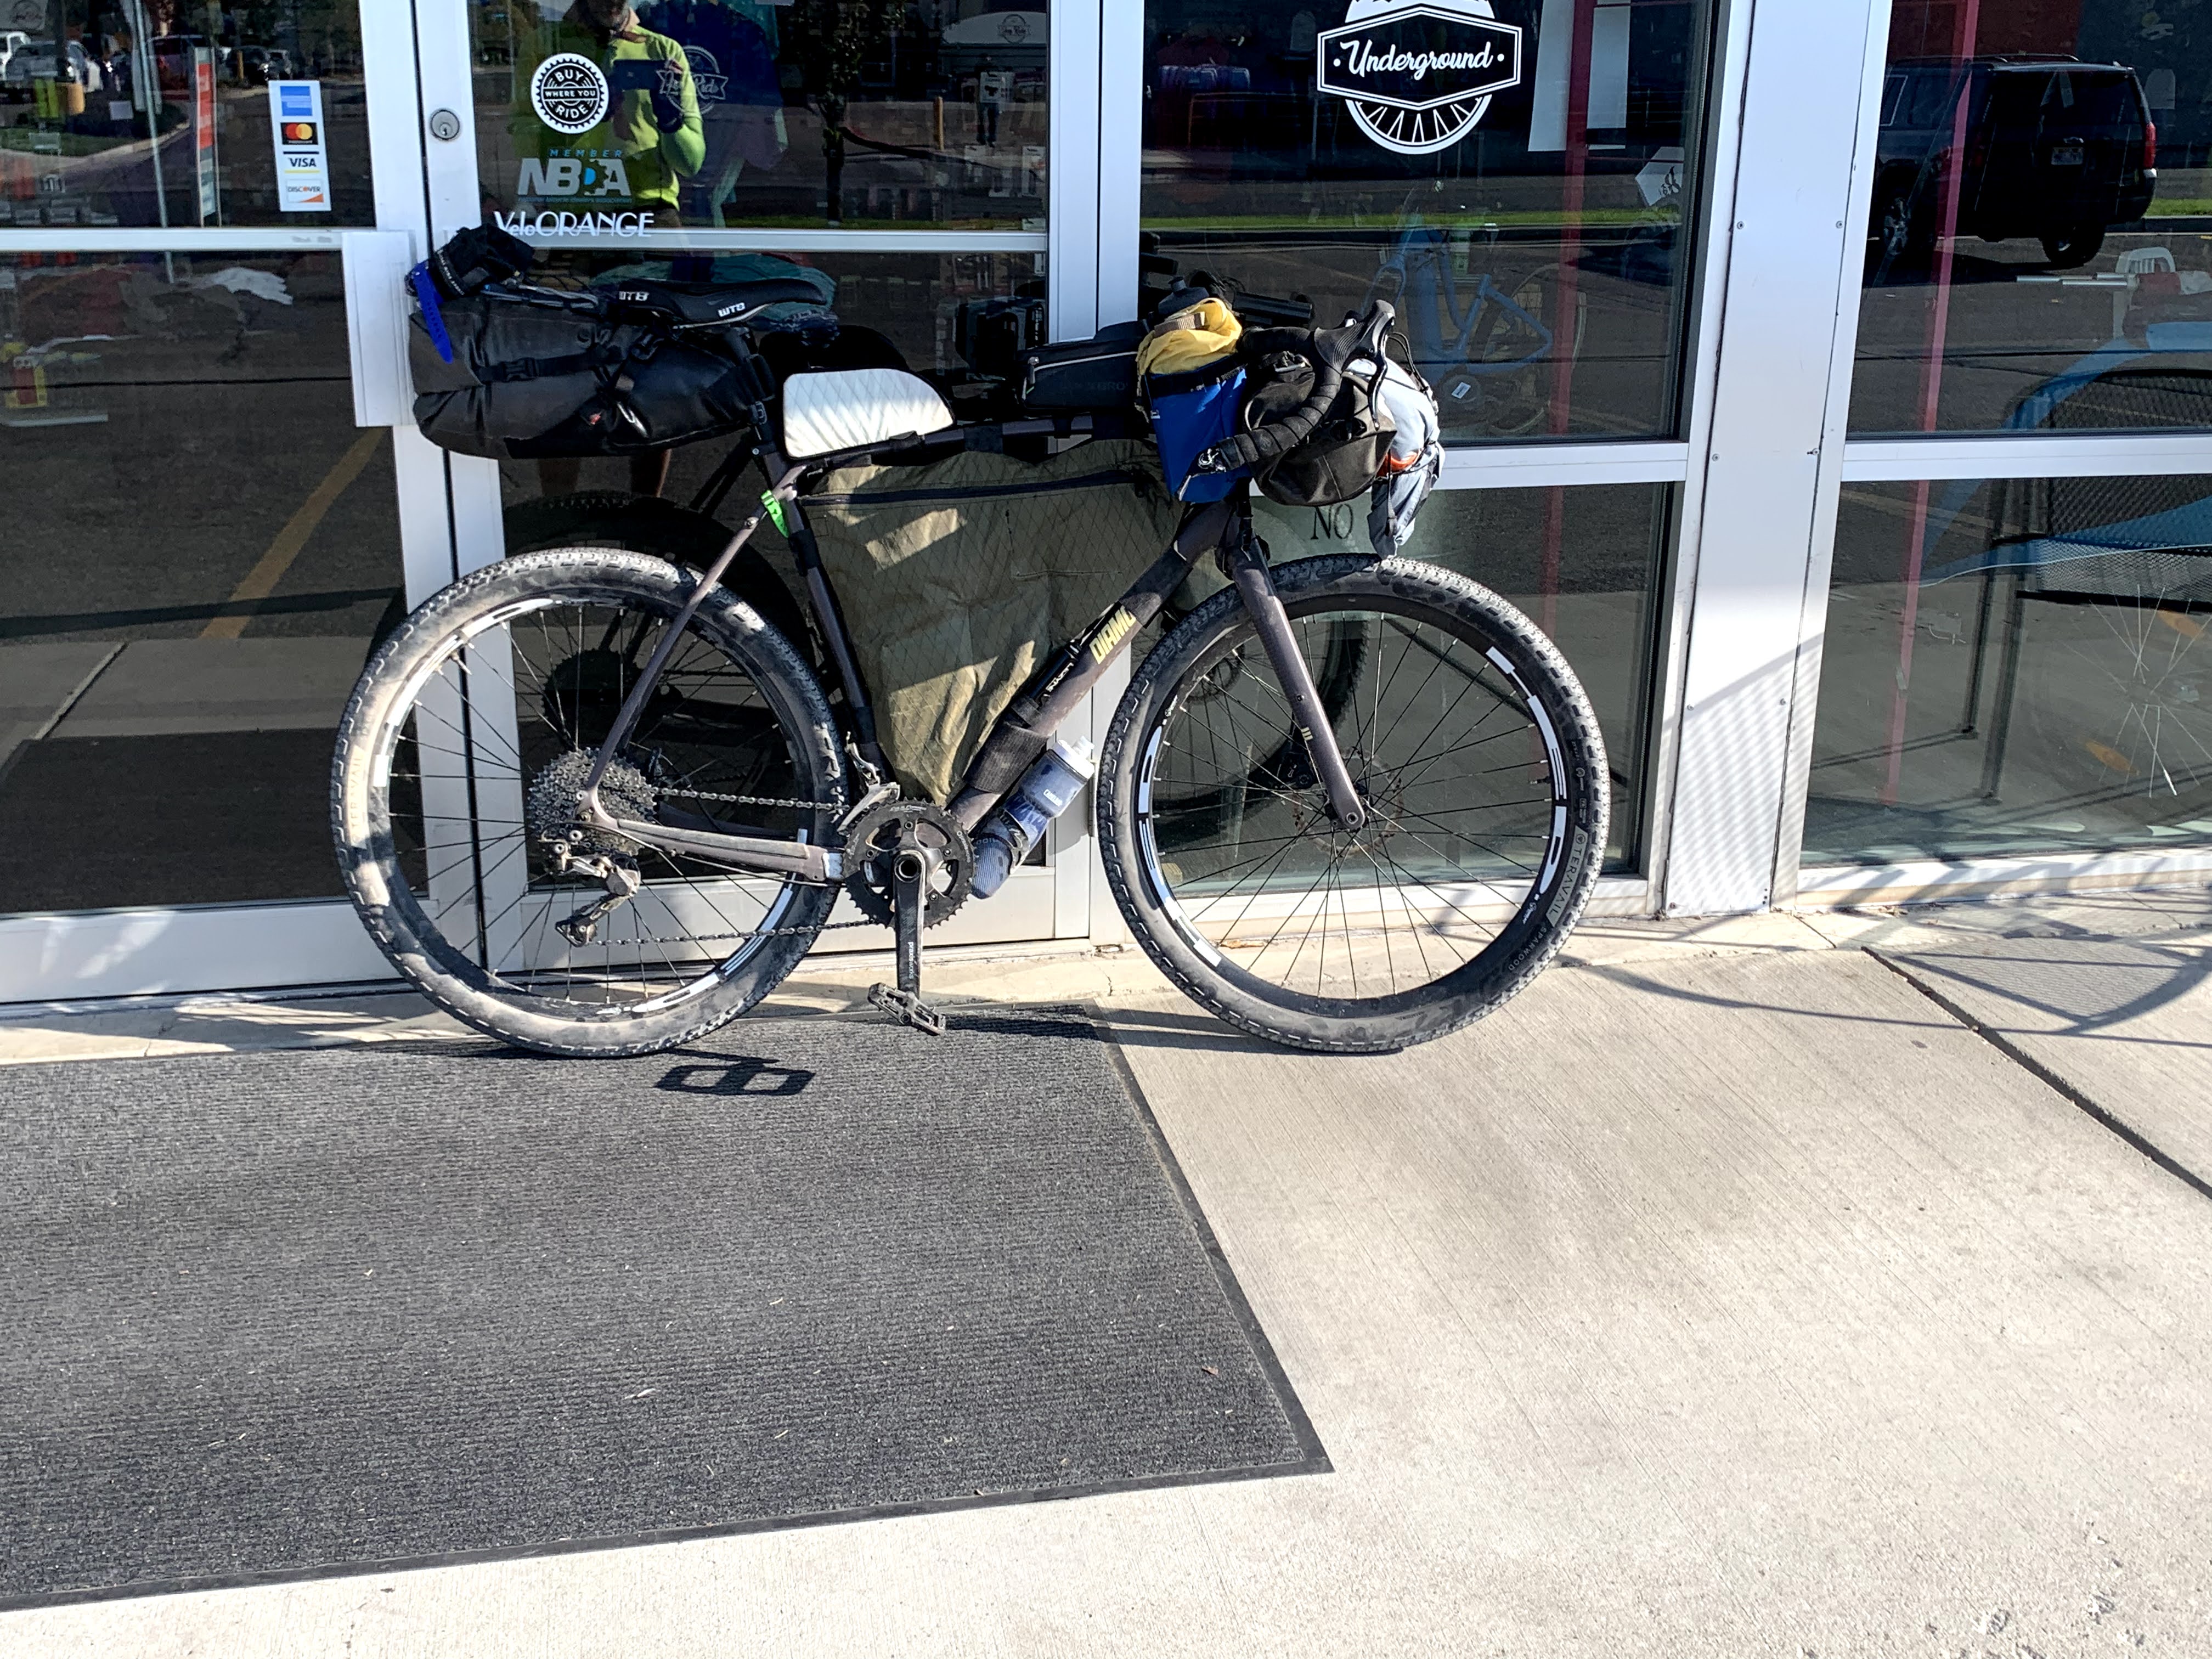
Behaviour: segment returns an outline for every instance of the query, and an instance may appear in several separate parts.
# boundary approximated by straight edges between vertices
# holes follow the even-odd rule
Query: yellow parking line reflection
[[[270,594],[339,496],[362,472],[385,437],[380,427],[362,434],[282,528],[255,566],[243,579],[228,600],[226,609],[256,604]],[[241,637],[252,616],[247,613],[221,616],[209,622],[198,636],[204,639],[234,639]]]

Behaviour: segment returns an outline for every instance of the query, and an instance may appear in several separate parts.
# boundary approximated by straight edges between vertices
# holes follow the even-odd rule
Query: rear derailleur
[[[871,1003],[901,1024],[932,1035],[943,1035],[945,1018],[921,996],[921,932],[954,915],[969,896],[975,860],[969,838],[956,819],[931,803],[894,799],[866,807],[847,823],[844,857],[847,891],[864,916],[896,930],[896,986],[877,983],[868,991]]]
[[[582,874],[600,879],[606,889],[603,895],[556,924],[554,928],[572,947],[581,948],[594,943],[599,923],[613,911],[636,896],[642,884],[641,872],[634,860],[604,853],[577,856],[566,842],[554,842],[550,849],[556,876]]]

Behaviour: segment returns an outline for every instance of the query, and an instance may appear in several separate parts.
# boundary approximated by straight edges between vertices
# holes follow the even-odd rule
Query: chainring
[[[951,815],[928,801],[891,800],[865,811],[848,826],[844,848],[846,890],[862,915],[884,926],[895,926],[896,919],[892,885],[891,859],[903,830],[911,828],[918,842],[937,851],[938,860],[924,903],[923,927],[934,927],[957,912],[969,896],[975,858],[968,835]]]

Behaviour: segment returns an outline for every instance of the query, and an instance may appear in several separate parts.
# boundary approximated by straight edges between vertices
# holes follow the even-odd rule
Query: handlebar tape
[[[1295,410],[1255,431],[1241,431],[1211,448],[1194,463],[1194,471],[1206,472],[1257,468],[1297,448],[1311,436],[1342,388],[1342,374],[1316,350],[1301,351],[1315,367],[1314,392]]]
[[[1379,301],[1353,324],[1330,330],[1267,329],[1247,331],[1240,343],[1240,355],[1264,355],[1287,350],[1304,358],[1315,367],[1315,388],[1308,398],[1287,416],[1255,431],[1239,432],[1202,453],[1194,461],[1192,471],[1202,473],[1255,469],[1291,452],[1309,440],[1341,392],[1345,370],[1352,360],[1365,355],[1382,362],[1385,340],[1395,315],[1392,307]]]

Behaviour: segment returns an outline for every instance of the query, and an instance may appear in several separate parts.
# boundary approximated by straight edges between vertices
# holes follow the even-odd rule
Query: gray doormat
[[[0,1605],[19,1605],[723,1532],[1139,1486],[1327,1469],[1326,1458],[1112,1045],[1079,1013],[963,1018],[937,1041],[871,1019],[745,1020],[700,1049],[624,1062],[562,1062],[487,1046],[447,1044],[16,1066],[0,1073],[0,1203],[10,1232],[0,1272]]]

